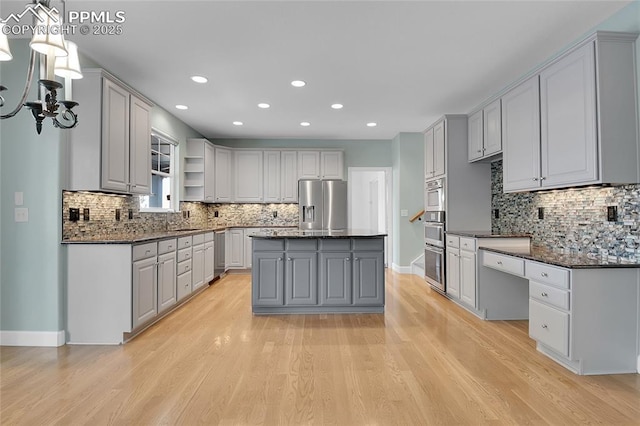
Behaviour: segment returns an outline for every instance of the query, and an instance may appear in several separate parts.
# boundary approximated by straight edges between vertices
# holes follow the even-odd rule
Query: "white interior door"
[[[355,229],[366,229],[389,234],[385,240],[385,266],[390,264],[392,258],[391,253],[392,246],[388,242],[392,241],[391,204],[391,168],[378,168],[350,167],[348,171],[349,191],[348,201],[349,221],[349,227]]]

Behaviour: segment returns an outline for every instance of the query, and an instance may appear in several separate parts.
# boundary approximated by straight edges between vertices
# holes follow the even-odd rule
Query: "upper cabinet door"
[[[130,192],[140,194],[151,194],[151,141],[150,137],[151,131],[151,106],[142,100],[131,94],[130,103],[130,169],[129,173],[130,179]]]
[[[282,151],[280,163],[281,171],[281,192],[280,194],[282,202],[298,202],[298,183],[297,160],[297,151]]]
[[[598,180],[596,96],[595,89],[596,84],[594,43],[588,43],[547,68],[540,74],[541,132],[541,142],[543,186],[556,186],[585,183]]]
[[[232,197],[231,173],[232,165],[232,151],[228,149],[215,147],[215,192],[216,202],[232,202]]]
[[[483,138],[483,147],[482,152],[483,156],[489,156],[502,151],[502,140],[501,117],[501,100],[499,99],[484,107],[483,114],[484,121]]]
[[[214,146],[204,140],[204,168],[203,172],[204,180],[204,197],[203,201],[211,203],[215,201],[215,150]]]
[[[480,110],[468,117],[468,160],[471,161],[482,158],[483,154],[483,110]]]
[[[320,179],[320,155],[319,151],[298,151],[298,175],[299,179]]]
[[[536,75],[513,89],[502,97],[502,127],[503,149],[503,183],[505,192],[540,188],[540,130],[539,87],[538,75]]]
[[[428,179],[434,177],[434,129],[430,127],[425,133],[425,178]]]
[[[263,194],[263,151],[235,151],[234,155],[235,161],[234,173],[235,193],[235,202],[262,202]]]
[[[264,151],[264,174],[263,201],[268,203],[281,202],[281,155],[280,151]]]
[[[445,174],[445,152],[446,148],[445,121],[443,120],[434,126],[434,134],[433,163],[433,167],[434,177],[440,176]]]
[[[103,81],[102,130],[102,180],[101,185],[103,189],[125,192],[129,192],[129,165],[130,111],[129,92],[120,86],[104,77]]]
[[[321,175],[322,179],[344,179],[344,172],[343,151],[323,151],[320,153],[321,157]]]

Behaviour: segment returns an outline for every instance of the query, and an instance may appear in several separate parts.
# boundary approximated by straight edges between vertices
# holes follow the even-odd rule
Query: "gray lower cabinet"
[[[163,312],[175,304],[177,300],[176,293],[176,252],[174,248],[174,251],[164,254],[158,256],[158,313]]]
[[[325,306],[334,305],[346,305],[351,303],[352,297],[352,264],[350,252],[323,252],[319,254],[320,262],[319,280],[320,282],[320,304]]]
[[[285,305],[316,305],[318,301],[317,290],[317,255],[315,251],[311,253],[303,252],[287,252],[285,271]]]
[[[158,311],[157,286],[157,261],[155,250],[152,257],[134,261],[132,267],[133,308],[132,312],[133,318],[133,328],[140,326],[157,315]]]
[[[384,304],[384,277],[383,273],[384,267],[384,257],[382,252],[353,252],[353,303],[356,305],[379,305]]]
[[[292,238],[275,239],[271,238],[254,238],[253,247],[252,290],[253,313],[369,312],[384,312],[384,238],[379,238],[342,238],[338,239]]]
[[[254,252],[253,256],[252,279],[252,300],[253,306],[284,306],[283,287],[283,264],[284,252]]]

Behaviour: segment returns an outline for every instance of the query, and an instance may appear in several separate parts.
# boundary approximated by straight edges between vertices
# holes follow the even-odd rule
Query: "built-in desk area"
[[[638,372],[638,301],[640,265],[611,261],[585,255],[558,253],[546,248],[532,246],[527,249],[507,250],[480,247],[479,257],[477,309],[487,319],[502,320],[529,319],[529,334],[537,343],[538,350],[577,374],[608,374]]]

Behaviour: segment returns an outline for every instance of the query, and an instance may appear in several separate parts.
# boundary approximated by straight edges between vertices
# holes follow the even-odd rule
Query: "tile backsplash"
[[[63,220],[62,239],[98,238],[109,235],[120,234],[140,235],[150,233],[176,230],[239,226],[298,226],[298,204],[207,204],[195,202],[180,202],[180,212],[172,213],[154,213],[140,212],[138,196],[117,195],[83,191],[77,192],[63,191],[62,216]],[[69,208],[79,208],[81,218],[76,222],[70,220]],[[89,220],[84,220],[83,211],[89,208]],[[120,209],[120,220],[116,220],[116,212]],[[132,219],[128,218],[131,210]]]
[[[616,256],[625,260],[640,262],[640,184],[611,187],[592,187],[534,192],[514,193],[503,194],[502,177],[502,160],[492,162],[492,231],[503,233],[530,233],[534,244],[547,246],[551,249],[600,255]],[[607,220],[607,206],[615,206],[617,210],[617,219],[614,223]],[[543,208],[543,219],[539,218],[539,207]],[[494,217],[497,208],[499,218]]]

